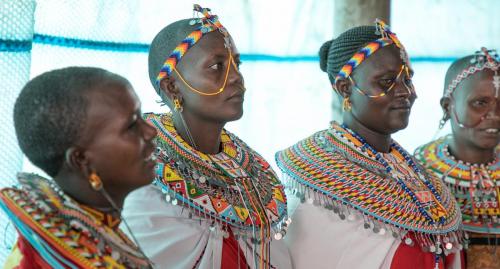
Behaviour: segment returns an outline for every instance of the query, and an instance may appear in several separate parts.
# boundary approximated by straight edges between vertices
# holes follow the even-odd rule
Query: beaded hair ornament
[[[389,45],[394,44],[400,49],[401,53],[401,57],[404,62],[404,64],[409,65],[408,56],[404,47],[399,40],[395,34],[391,31],[389,26],[382,20],[377,18],[375,21],[376,30],[375,34],[383,36],[375,41],[370,42],[351,57],[351,58],[341,69],[336,77],[336,81],[340,79],[345,79],[349,77],[356,67],[357,67],[365,60],[379,49]]]
[[[236,66],[233,59],[230,48],[231,46],[230,36],[227,30],[220,22],[217,15],[211,14],[211,10],[208,8],[202,8],[199,4],[194,4],[193,12],[197,17],[188,22],[191,25],[200,24],[199,27],[188,35],[171,53],[162,66],[156,79],[156,83],[158,84],[165,78],[169,76],[174,72],[178,74],[181,80],[192,90],[203,95],[215,95],[223,91],[226,84],[229,71],[231,65]],[[188,84],[176,69],[176,66],[187,51],[197,43],[203,36],[217,30],[224,36],[225,47],[229,50],[230,58],[226,73],[224,84],[216,93],[207,93],[199,91]],[[201,13],[202,17],[199,17]]]
[[[494,71],[493,81],[492,82],[494,86],[495,90],[495,97],[499,97],[500,87],[500,74],[499,76],[500,62],[496,50],[489,50],[482,46],[481,50],[476,52],[474,57],[471,61],[471,65],[465,69],[455,77],[449,85],[444,94],[444,97],[450,97],[454,91],[462,81],[476,73],[488,69]]]

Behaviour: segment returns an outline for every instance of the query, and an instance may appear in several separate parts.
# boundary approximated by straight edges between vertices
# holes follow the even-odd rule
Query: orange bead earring
[[[95,191],[100,191],[103,187],[103,185],[100,177],[94,172],[92,172],[89,177],[89,179],[88,179],[91,186]]]

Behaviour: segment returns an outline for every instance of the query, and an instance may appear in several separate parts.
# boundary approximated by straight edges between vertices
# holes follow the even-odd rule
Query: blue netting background
[[[12,105],[21,87],[29,78],[51,69],[72,65],[87,65],[103,67],[126,77],[132,82],[143,103],[143,111],[165,111],[154,102],[158,99],[149,83],[147,72],[147,45],[159,30],[174,20],[190,17],[193,3],[189,1],[157,0],[105,0],[0,0],[0,76],[2,97],[0,101],[0,140],[2,151],[0,155],[0,187],[14,184],[15,172],[22,170],[40,172],[25,160],[18,149],[12,124]],[[290,0],[269,1],[265,0],[199,0],[200,5],[211,7],[232,34],[242,55],[243,64],[241,68],[246,82],[245,114],[240,121],[228,124],[228,129],[237,134],[272,162],[275,152],[318,130],[326,128],[332,117],[331,107],[332,95],[327,76],[319,70],[316,54],[321,44],[333,36],[334,1]],[[413,109],[409,127],[394,136],[402,145],[411,150],[434,137],[441,114],[439,104],[445,70],[453,59],[476,51],[481,46],[500,49],[500,20],[498,16],[500,0],[427,0],[415,1],[393,0],[391,8],[392,27],[405,45],[412,57],[418,98]],[[0,213],[0,265],[15,240],[15,230],[8,226],[4,215]]]

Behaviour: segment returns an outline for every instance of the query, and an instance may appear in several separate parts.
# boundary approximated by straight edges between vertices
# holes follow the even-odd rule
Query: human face
[[[155,162],[153,157],[154,147],[152,141],[156,134],[156,130],[141,118],[140,102],[131,86],[116,82],[107,82],[88,92],[89,104],[83,144],[89,165],[89,169],[99,175],[107,192],[113,195],[124,195],[137,188],[152,182],[155,176],[154,171]]]
[[[451,118],[451,124],[453,135],[457,142],[483,149],[494,149],[500,141],[500,107],[498,103],[500,97],[496,97],[496,91],[492,82],[494,74],[493,70],[484,70],[467,78],[460,83],[453,93],[449,101],[450,104],[448,113]],[[460,125],[466,126],[462,128]]]
[[[229,51],[225,46],[223,35],[217,30],[206,35],[197,42],[183,57],[177,66],[177,70],[192,87],[204,93],[213,93],[218,91],[224,84],[228,68],[230,68],[227,77],[227,82],[223,92],[216,95],[207,96],[202,94],[197,93],[191,90],[182,82],[177,74],[173,73],[176,85],[180,90],[182,97],[183,108],[185,112],[195,115],[203,119],[220,123],[224,123],[242,118],[243,110],[244,92],[245,90],[242,76],[238,69],[240,61],[238,52],[232,40],[230,48],[235,65],[229,61],[230,55]]]
[[[351,113],[354,118],[367,128],[380,134],[389,135],[405,128],[408,124],[411,108],[416,98],[416,94],[411,79],[413,72],[409,67],[408,72],[402,69],[403,61],[400,56],[400,50],[394,45],[390,45],[381,49],[368,58],[357,67],[352,74],[352,81],[350,81],[350,99],[352,106]],[[369,97],[354,88],[356,87],[367,92],[381,92],[379,89],[389,90],[386,95],[374,98]]]

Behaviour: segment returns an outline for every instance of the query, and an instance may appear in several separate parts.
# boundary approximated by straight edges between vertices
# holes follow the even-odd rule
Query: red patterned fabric
[[[435,257],[434,253],[425,252],[419,247],[414,246],[410,246],[404,243],[401,243],[395,253],[391,265],[391,269],[435,269]],[[448,254],[444,260],[440,256],[439,263],[439,269],[445,269],[452,268],[455,256],[455,254]],[[409,236],[415,243],[415,238],[413,234],[410,234]],[[462,260],[462,266],[459,268],[465,268]]]

